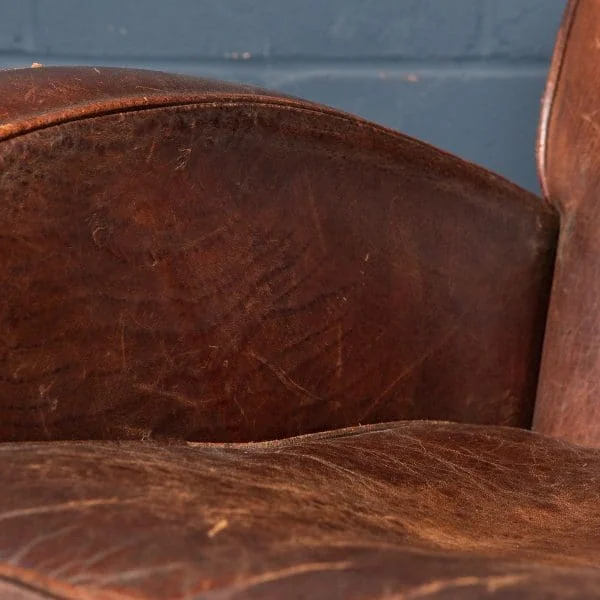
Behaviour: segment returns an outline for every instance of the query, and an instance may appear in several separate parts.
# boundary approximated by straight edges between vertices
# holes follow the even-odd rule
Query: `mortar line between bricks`
[[[234,60],[228,59],[175,59],[136,57],[85,57],[52,55],[46,56],[34,53],[18,53],[0,52],[0,68],[13,65],[28,66],[33,62],[39,62],[46,65],[87,65],[113,67],[119,66],[173,70],[177,68],[195,72],[204,68],[209,70],[248,71],[289,72],[291,67],[296,72],[314,73],[334,71],[339,74],[354,73],[363,75],[383,70],[387,73],[413,71],[425,74],[458,74],[467,73],[499,76],[521,74],[537,74],[548,71],[549,59],[515,61],[511,59],[441,60],[420,61],[384,58],[343,60],[329,59],[312,60],[300,59],[279,60],[267,59]]]

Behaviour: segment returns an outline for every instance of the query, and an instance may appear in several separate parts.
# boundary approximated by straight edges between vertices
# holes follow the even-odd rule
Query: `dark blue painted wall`
[[[0,68],[29,66],[33,61],[49,64],[93,64],[134,66],[217,77],[254,83],[345,109],[415,136],[492,169],[530,189],[538,190],[534,157],[534,144],[540,100],[552,46],[566,0],[0,0]]]

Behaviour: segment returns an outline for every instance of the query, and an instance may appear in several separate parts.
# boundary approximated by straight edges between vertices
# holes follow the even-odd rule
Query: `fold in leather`
[[[274,442],[234,445],[73,442],[4,444],[0,446],[0,557],[0,591],[35,587],[61,598],[347,598],[536,598],[595,597],[600,591],[600,524],[600,454],[516,429],[439,423],[409,422],[357,428]]]

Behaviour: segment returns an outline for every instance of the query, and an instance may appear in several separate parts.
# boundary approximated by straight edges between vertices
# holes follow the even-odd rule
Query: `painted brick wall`
[[[135,66],[249,82],[338,107],[416,136],[496,171],[530,189],[538,190],[534,158],[534,144],[540,100],[552,46],[566,0],[0,0],[0,68],[23,67],[35,61],[47,64],[83,64]]]

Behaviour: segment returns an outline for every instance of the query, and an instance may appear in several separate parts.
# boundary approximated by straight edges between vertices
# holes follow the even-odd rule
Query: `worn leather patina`
[[[546,196],[561,212],[561,235],[557,255],[556,268],[536,413],[535,428],[541,432],[586,445],[600,447],[600,359],[598,301],[599,274],[597,257],[600,251],[600,242],[595,228],[598,224],[598,191],[600,184],[600,172],[598,168],[600,97],[595,86],[600,73],[597,57],[600,46],[600,3],[590,0],[569,3],[553,59],[543,108],[538,152],[539,168]]]
[[[0,584],[0,598],[80,600],[291,598],[385,600],[432,598],[599,598],[600,594],[600,421],[597,406],[596,226],[597,140],[593,86],[600,25],[600,2],[570,1],[557,45],[542,114],[538,154],[545,201],[493,174],[414,139],[332,109],[255,88],[154,72],[103,68],[40,68],[0,72]]]
[[[555,211],[530,194],[492,174],[410,138],[329,109],[252,90],[158,74],[97,69],[33,69],[0,74],[0,87],[7,90],[6,140],[0,143],[2,205],[0,209],[0,277],[6,284],[0,294],[4,348],[0,363],[0,437],[5,440],[171,437],[200,441],[258,441],[365,423],[420,418],[528,427],[531,421],[557,226]]]
[[[10,492],[0,495],[0,591],[26,588],[48,591],[61,598],[378,598],[592,598],[600,595],[600,512],[598,505],[600,454],[514,428],[474,426],[432,422],[405,422],[361,427],[277,441],[249,444],[166,444],[127,442],[10,443],[0,447],[2,478]]]

